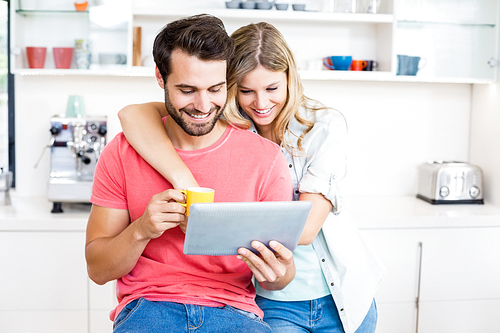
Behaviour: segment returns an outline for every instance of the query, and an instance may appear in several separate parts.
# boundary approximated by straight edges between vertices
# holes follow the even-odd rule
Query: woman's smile
[[[262,110],[257,109],[253,109],[258,115],[262,116],[266,116],[271,113],[271,112],[274,108],[276,106],[272,106],[272,107],[265,109],[260,109]]]
[[[238,85],[238,102],[242,110],[251,118],[260,134],[267,132],[271,129],[274,121],[278,116],[286,103],[287,97],[287,76],[285,72],[268,70],[262,66],[258,66],[257,68],[245,75]]]

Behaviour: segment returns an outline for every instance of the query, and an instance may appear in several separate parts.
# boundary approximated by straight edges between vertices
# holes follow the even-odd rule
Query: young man
[[[120,132],[107,146],[100,157],[96,170],[91,200],[93,204],[87,227],[86,255],[89,277],[99,285],[117,279],[117,294],[119,305],[110,315],[115,324],[114,332],[187,332],[196,328],[196,332],[272,332],[261,319],[263,314],[254,302],[255,290],[252,283],[252,273],[259,277],[260,284],[267,289],[281,289],[293,279],[295,270],[291,251],[276,242],[271,242],[272,251],[259,241],[251,244],[261,253],[258,257],[250,251],[241,248],[238,256],[188,256],[183,254],[184,234],[180,227],[186,224],[185,208],[177,203],[185,201],[184,196],[139,156]],[[172,22],[161,31],[155,41],[153,51],[156,64],[156,79],[165,92],[165,104],[170,116],[165,119],[165,129],[181,157],[191,170],[200,185],[214,188],[216,200],[221,202],[264,201],[285,201],[291,199],[292,185],[284,156],[276,145],[251,132],[235,129],[220,118],[227,98],[226,69],[234,47],[220,19],[205,14]]]

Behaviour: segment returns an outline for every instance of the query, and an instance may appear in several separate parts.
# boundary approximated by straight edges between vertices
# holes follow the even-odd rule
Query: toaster
[[[465,162],[449,161],[435,161],[422,164],[418,168],[418,192],[417,197],[432,204],[483,204],[482,172],[480,168]]]

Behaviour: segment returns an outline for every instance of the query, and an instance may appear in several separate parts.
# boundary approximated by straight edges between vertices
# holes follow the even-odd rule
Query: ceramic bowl
[[[294,11],[303,11],[305,10],[305,6],[307,5],[303,4],[292,4],[292,7]]]
[[[266,1],[263,2],[257,2],[256,4],[256,8],[259,9],[268,10],[272,9],[273,5],[274,4]]]
[[[288,3],[275,3],[275,6],[277,10],[287,10],[288,8]]]
[[[241,4],[241,8],[246,9],[255,9],[256,5],[256,3],[252,1],[245,1],[247,2],[242,2]]]
[[[229,1],[225,2],[226,8],[231,9],[236,9],[240,8],[240,6],[241,2],[239,1],[231,0],[233,1]]]

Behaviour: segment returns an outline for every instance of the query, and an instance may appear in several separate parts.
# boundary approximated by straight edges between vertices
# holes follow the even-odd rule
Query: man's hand
[[[139,223],[138,228],[140,238],[147,239],[154,239],[160,237],[164,231],[175,227],[183,223],[185,228],[187,219],[185,215],[185,207],[184,207],[178,203],[185,203],[185,195],[176,190],[170,189],[153,196],[145,210],[143,215],[133,223]]]
[[[259,252],[259,256],[247,249],[243,248],[238,249],[239,254],[237,257],[245,262],[251,270],[259,283],[264,289],[271,290],[278,290],[282,289],[291,282],[295,275],[295,267],[293,259],[293,255],[291,251],[281,244],[275,241],[271,241],[269,245],[272,251],[259,241],[252,241],[251,246]]]

